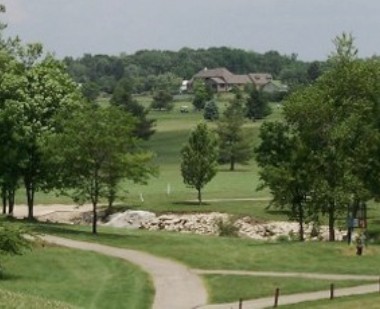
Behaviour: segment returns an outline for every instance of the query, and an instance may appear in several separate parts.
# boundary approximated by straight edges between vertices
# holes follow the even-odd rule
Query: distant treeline
[[[86,54],[82,57],[75,59],[67,56],[64,60],[70,74],[79,83],[83,84],[84,90],[90,97],[98,93],[103,92],[111,94],[119,80],[127,77],[132,84],[133,92],[137,93],[150,92],[164,87],[174,92],[178,90],[181,80],[190,78],[197,72],[205,67],[209,68],[224,67],[236,74],[243,74],[257,72],[267,72],[272,74],[275,79],[279,79],[291,87],[309,83],[319,76],[326,63],[314,62],[310,63],[298,60],[296,54],[288,55],[282,55],[276,51],[271,51],[261,54],[252,51],[223,47],[214,47],[207,49],[197,49],[183,48],[178,51],[142,50],[131,55],[123,54],[116,56]]]

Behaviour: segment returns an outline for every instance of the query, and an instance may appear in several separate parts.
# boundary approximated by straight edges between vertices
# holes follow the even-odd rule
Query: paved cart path
[[[54,236],[47,235],[42,237],[45,241],[59,245],[76,249],[91,251],[127,260],[139,266],[152,276],[155,289],[155,296],[153,305],[153,309],[235,309],[239,308],[238,302],[221,304],[211,304],[207,305],[207,293],[203,283],[198,275],[211,274],[241,275],[306,278],[337,280],[378,280],[378,276],[358,275],[326,274],[307,273],[261,272],[226,270],[208,270],[190,269],[182,264],[168,259],[157,257],[141,251],[119,248],[87,242],[73,240]],[[325,299],[329,298],[330,294],[330,290],[284,295],[280,295],[278,305],[292,304],[309,301]],[[352,295],[356,295],[379,292],[379,283],[353,287],[336,289],[334,292],[335,297],[339,297]],[[243,306],[244,309],[255,309],[273,307],[274,301],[274,297],[268,297],[257,299],[244,301]]]
[[[279,306],[289,304],[293,304],[302,302],[319,300],[324,299],[328,299],[330,296],[330,290],[326,290],[322,291],[306,293],[302,293],[287,295],[280,295],[278,303]],[[356,295],[372,293],[379,292],[379,284],[371,284],[369,285],[363,285],[355,287],[336,289],[333,296],[338,297]],[[267,297],[253,300],[243,301],[243,309],[255,309],[272,308],[274,304],[274,297]],[[239,305],[237,301],[233,303],[219,304],[200,306],[199,309],[238,309]],[[307,308],[306,304],[304,308]]]
[[[134,250],[118,248],[99,244],[73,240],[48,235],[42,237],[45,241],[62,246],[83,250],[91,251],[127,260],[139,266],[144,270],[149,273],[152,277],[155,289],[155,293],[153,309],[189,309],[196,308],[207,303],[207,293],[201,278],[184,265],[171,260],[154,256],[150,254]]]
[[[368,275],[362,275],[340,274],[330,274],[314,273],[292,272],[277,272],[255,271],[251,271],[229,270],[213,270],[193,269],[194,272],[201,275],[232,275],[247,276],[270,277],[285,277],[292,278],[290,277],[311,279],[330,280],[348,280],[352,281],[356,280],[365,281],[378,281],[380,276]]]

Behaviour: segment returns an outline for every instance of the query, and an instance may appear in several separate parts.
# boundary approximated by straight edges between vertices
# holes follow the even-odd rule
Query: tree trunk
[[[116,194],[115,190],[111,189],[110,188],[109,192],[107,200],[108,200],[108,205],[106,210],[105,215],[108,216],[111,214],[111,210],[114,202],[116,198]]]
[[[92,232],[93,234],[97,234],[97,203],[95,202],[93,202],[93,213],[92,228]]]
[[[348,224],[347,239],[348,244],[351,244],[352,242],[352,236],[353,228],[352,223],[353,225],[353,219],[357,217],[357,213],[359,209],[360,201],[356,198],[355,198],[352,205],[352,212],[349,211],[351,210],[348,210],[347,215]]]
[[[1,191],[2,199],[2,213],[5,214],[6,214],[7,206],[7,189],[6,191],[5,186],[3,186]]]
[[[335,206],[335,202],[331,202],[330,204],[329,211],[328,226],[329,224],[329,241],[335,241]]]
[[[201,189],[197,189],[198,193],[198,204],[201,205],[202,203]]]
[[[34,218],[33,210],[34,202],[34,194],[35,192],[33,182],[29,181],[26,178],[24,181],[26,192],[27,199],[28,215],[28,220],[33,220]]]
[[[230,171],[234,171],[235,167],[235,158],[236,157],[232,156],[230,162]]]
[[[98,180],[99,182],[98,176],[99,178],[99,168],[96,168],[94,172],[94,177],[91,197],[93,206],[93,212],[92,229],[92,233],[96,235],[97,233],[97,206],[99,199],[99,185]]]
[[[8,190],[8,202],[9,206],[8,213],[10,216],[13,216],[14,206],[15,198],[15,194],[16,190],[12,189]]]
[[[302,204],[303,203],[298,203],[298,207],[299,217],[299,237],[300,241],[304,241],[304,210]]]

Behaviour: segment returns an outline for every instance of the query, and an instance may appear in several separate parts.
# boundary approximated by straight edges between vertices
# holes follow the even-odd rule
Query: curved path
[[[179,263],[167,259],[161,258],[139,251],[119,248],[93,243],[79,241],[48,235],[46,235],[41,238],[48,242],[67,247],[95,252],[127,260],[139,266],[144,270],[149,273],[152,277],[155,289],[155,297],[152,309],[188,309],[197,308],[207,303],[207,292],[201,279],[187,267]]]
[[[152,276],[156,292],[153,305],[153,309],[193,309],[197,308],[210,309],[235,309],[239,308],[238,302],[221,304],[207,304],[207,293],[202,281],[197,274],[224,274],[285,277],[295,277],[338,280],[378,280],[378,276],[350,275],[326,274],[298,273],[260,272],[225,270],[204,270],[194,269],[192,270],[181,264],[167,259],[157,257],[140,251],[113,247],[99,244],[73,240],[54,236],[47,235],[42,237],[45,241],[59,245],[76,249],[91,251],[127,260],[138,265]],[[279,301],[279,305],[291,304],[329,298],[330,294],[329,290],[311,292],[286,295],[280,295]],[[335,297],[364,294],[371,293],[379,291],[379,283],[346,288],[336,289],[334,292]],[[274,297],[267,297],[258,299],[244,301],[244,308],[255,308],[255,309],[272,307],[274,303]]]

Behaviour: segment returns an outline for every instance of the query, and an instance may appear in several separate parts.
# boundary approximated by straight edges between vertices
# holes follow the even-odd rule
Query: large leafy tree
[[[330,70],[320,77],[312,86],[297,92],[288,99],[284,109],[286,121],[295,129],[302,142],[309,150],[314,162],[313,167],[309,172],[313,177],[313,184],[311,197],[316,210],[328,216],[330,235],[330,241],[335,239],[334,229],[337,218],[347,211],[347,205],[351,203],[358,205],[378,193],[378,187],[379,163],[377,159],[379,151],[379,111],[380,67],[378,61],[368,60],[364,61],[357,58],[357,51],[353,44],[352,36],[343,35],[335,40],[336,46],[336,51],[330,58]]]
[[[208,129],[206,124],[202,123],[197,125],[195,130],[191,132],[188,142],[181,150],[182,161],[181,164],[181,171],[184,183],[197,190],[198,194],[198,201],[200,205],[202,202],[202,196],[201,191],[206,184],[216,175],[217,169],[218,148],[216,139],[212,132]]]
[[[105,109],[92,106],[86,106],[76,111],[72,117],[64,122],[65,130],[60,134],[50,136],[50,156],[56,164],[61,188],[79,202],[91,201],[93,208],[93,217],[92,232],[97,234],[97,207],[102,199],[108,199],[110,207],[117,196],[118,184],[123,180],[127,179],[144,184],[151,173],[155,173],[155,168],[151,165],[152,154],[138,149],[137,140],[134,136],[135,118],[128,113],[123,112],[120,108],[110,107]]]
[[[255,150],[256,157],[260,170],[260,177],[263,182],[259,189],[268,187],[273,197],[272,204],[276,207],[287,210],[290,219],[296,220],[299,224],[299,240],[304,241],[304,224],[312,215],[312,219],[316,219],[310,211],[310,206],[307,199],[310,193],[311,180],[309,171],[311,166],[309,150],[303,146],[296,133],[291,131],[289,126],[280,122],[266,122],[261,126],[259,135],[261,142]]]
[[[244,100],[241,94],[238,93],[233,101],[231,101],[218,122],[216,131],[219,138],[219,149],[220,147],[219,160],[220,163],[229,163],[231,172],[235,169],[236,163],[244,164],[248,164],[249,160],[253,157],[253,151],[252,140],[247,131],[245,131],[243,127],[245,120]]]
[[[44,136],[49,132],[62,129],[55,116],[60,112],[65,111],[69,113],[78,103],[80,99],[78,88],[65,71],[61,63],[50,56],[42,57],[42,46],[38,44],[23,46],[16,44],[16,48],[7,64],[1,77],[0,90],[0,126],[4,128],[1,134],[7,154],[3,157],[0,165],[4,167],[3,172],[3,186],[10,195],[14,195],[18,178],[22,179],[26,192],[29,219],[33,218],[34,195],[36,191],[48,188],[50,169],[46,161],[42,160],[44,148]],[[12,165],[12,171],[8,167]]]

